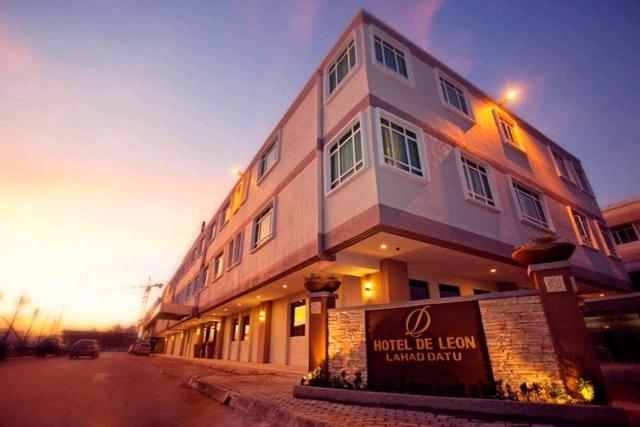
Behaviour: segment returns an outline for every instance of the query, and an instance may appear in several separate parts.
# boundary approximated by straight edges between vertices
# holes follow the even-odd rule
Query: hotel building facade
[[[216,213],[201,226],[201,231],[160,298],[148,312],[145,324],[147,335],[160,338],[160,351],[170,355],[212,358],[310,368],[308,330],[309,306],[303,278],[312,274],[337,276],[342,284],[337,292],[336,307],[343,307],[448,297],[533,288],[525,268],[515,265],[509,254],[533,235],[552,233],[577,245],[571,267],[581,297],[630,292],[629,281],[579,159],[548,138],[406,38],[367,12],[359,11],[270,134]]]
[[[632,199],[622,201],[602,208],[602,212],[607,224],[610,228],[617,252],[624,263],[630,279],[636,291],[640,291],[640,196]]]

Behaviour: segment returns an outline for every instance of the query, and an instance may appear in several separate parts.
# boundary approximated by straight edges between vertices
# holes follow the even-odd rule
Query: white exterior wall
[[[549,196],[552,192],[590,212],[600,213],[594,198],[572,184],[567,183],[558,177],[547,146],[519,128],[519,132],[526,154],[502,143],[492,110],[495,106],[473,95],[469,96],[475,124],[459,117],[442,106],[434,68],[409,53],[414,79],[413,85],[392,77],[371,64],[373,52],[369,48],[366,52],[369,75],[370,92],[408,114],[446,134],[459,143],[468,154],[479,154],[480,160],[489,159],[507,168],[516,180],[521,176],[537,184],[535,189],[543,192],[552,225],[559,236],[578,243],[564,203]],[[501,208],[500,212],[495,212],[467,201],[464,197],[460,178],[452,146],[424,133],[430,181],[419,181],[381,165],[379,149],[375,149],[379,203],[514,245],[523,244],[532,235],[541,234],[546,231],[520,221],[506,174],[492,168],[493,182]],[[600,252],[579,246],[571,262],[621,279],[625,277],[621,264]],[[377,30],[375,26],[367,25],[367,34]],[[380,146],[382,142],[375,138],[374,145]],[[421,123],[410,123],[417,127]],[[394,38],[387,37],[392,43]]]

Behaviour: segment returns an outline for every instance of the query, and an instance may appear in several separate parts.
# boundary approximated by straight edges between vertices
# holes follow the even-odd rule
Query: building
[[[222,205],[206,223],[146,319],[147,335],[163,338],[161,350],[168,354],[309,367],[308,325],[310,308],[303,282],[306,275],[338,276],[342,282],[335,306],[342,307],[533,288],[525,269],[512,262],[511,251],[534,235],[550,233],[577,243],[572,269],[581,297],[627,293],[631,287],[584,171],[580,160],[390,27],[363,10],[350,23],[248,165]]]
[[[606,224],[610,227],[617,253],[623,261],[632,283],[636,290],[640,291],[640,197],[630,199],[601,208]]]

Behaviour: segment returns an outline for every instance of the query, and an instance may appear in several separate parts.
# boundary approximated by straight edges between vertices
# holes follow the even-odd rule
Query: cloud
[[[406,22],[409,22],[416,40],[418,45],[424,48],[428,48],[431,46],[429,37],[435,16],[441,8],[443,4],[443,0],[422,0],[417,6],[405,10],[407,19]]]

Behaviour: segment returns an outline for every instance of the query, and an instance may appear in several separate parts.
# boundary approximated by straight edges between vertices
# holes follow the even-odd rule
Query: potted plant
[[[572,255],[575,249],[575,245],[567,241],[559,241],[556,235],[552,234],[546,234],[540,236],[532,237],[530,241],[516,248],[512,253],[512,258],[520,265],[526,267],[532,264],[536,264],[545,263],[568,260]]]
[[[308,292],[334,292],[340,287],[341,283],[339,279],[334,275],[323,277],[312,273],[311,275],[303,277],[305,281],[304,285]]]

